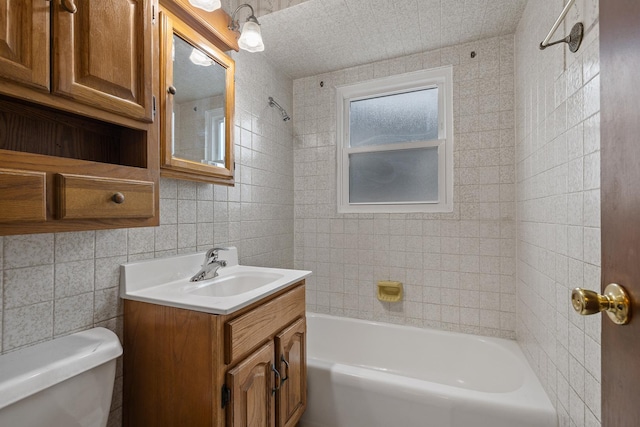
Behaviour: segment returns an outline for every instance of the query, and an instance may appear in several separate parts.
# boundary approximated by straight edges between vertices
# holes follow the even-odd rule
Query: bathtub
[[[300,427],[557,427],[557,415],[547,396],[516,342],[507,340],[409,327],[309,313],[307,318],[308,332],[308,407],[300,423]]]

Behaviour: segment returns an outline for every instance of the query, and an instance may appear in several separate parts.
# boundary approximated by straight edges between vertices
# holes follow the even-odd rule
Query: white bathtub
[[[300,427],[557,427],[557,415],[547,396],[516,342],[507,340],[431,330],[308,313],[308,407],[300,423]]]

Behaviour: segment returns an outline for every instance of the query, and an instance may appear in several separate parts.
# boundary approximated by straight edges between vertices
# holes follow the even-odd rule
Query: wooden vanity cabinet
[[[191,427],[292,427],[297,424],[306,407],[306,329],[304,280],[230,315],[217,315],[129,300],[125,300],[124,331],[124,426]]]

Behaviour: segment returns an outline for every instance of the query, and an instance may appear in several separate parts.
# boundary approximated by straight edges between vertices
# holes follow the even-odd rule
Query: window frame
[[[372,213],[453,212],[453,70],[451,66],[437,68],[407,73],[336,87],[336,113],[337,121],[336,134],[337,142],[337,205],[338,213]],[[349,203],[349,154],[403,150],[429,147],[438,147],[438,202]],[[438,139],[433,140],[368,146],[350,148],[349,143],[350,103],[354,101],[427,89],[438,87]]]

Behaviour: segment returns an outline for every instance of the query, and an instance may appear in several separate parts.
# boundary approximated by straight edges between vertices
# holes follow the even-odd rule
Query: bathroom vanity
[[[306,356],[305,279],[311,272],[239,266],[234,249],[221,255],[229,265],[220,269],[220,277],[200,282],[189,282],[189,277],[198,270],[203,254],[186,255],[162,260],[154,260],[128,264],[122,267],[122,296],[125,300],[124,311],[124,426],[219,426],[296,426],[306,407]],[[146,278],[139,266],[161,276],[163,264],[171,278],[165,282]],[[139,286],[136,276],[147,283]]]

